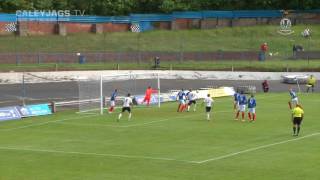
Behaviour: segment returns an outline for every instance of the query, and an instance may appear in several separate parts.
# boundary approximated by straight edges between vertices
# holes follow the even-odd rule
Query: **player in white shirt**
[[[131,112],[132,98],[129,96],[131,96],[130,93],[125,98],[123,102],[123,105],[122,110],[118,117],[117,121],[119,121],[121,119],[122,115],[123,112],[128,111],[129,114],[128,119],[129,120],[131,120],[131,116],[132,116]]]
[[[186,94],[187,96],[188,101],[187,112],[189,112],[191,105],[194,104],[193,112],[194,111],[195,113],[196,109],[196,94],[190,89],[188,93]]]
[[[209,93],[205,99],[204,98],[204,102],[206,105],[206,109],[205,107],[206,110],[207,120],[210,120],[210,114],[214,100],[210,97],[210,95]]]

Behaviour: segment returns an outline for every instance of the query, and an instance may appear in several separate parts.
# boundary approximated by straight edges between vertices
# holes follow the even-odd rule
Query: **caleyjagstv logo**
[[[291,29],[291,25],[292,26],[290,19],[286,18],[282,18],[284,19],[281,19],[280,24],[280,30],[279,28],[278,33],[282,34],[283,35],[289,35],[295,32]]]

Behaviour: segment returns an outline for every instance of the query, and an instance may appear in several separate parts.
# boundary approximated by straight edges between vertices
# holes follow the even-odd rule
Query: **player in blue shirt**
[[[249,111],[248,113],[249,121],[251,122],[256,120],[256,115],[255,108],[257,104],[256,103],[256,98],[255,100],[253,93],[250,98],[248,100],[248,107]]]
[[[234,120],[239,120],[239,115],[241,111],[242,117],[242,121],[245,121],[244,116],[245,118],[245,112],[246,108],[247,100],[246,96],[242,90],[239,97],[239,108],[236,115],[236,119]]]
[[[239,106],[239,97],[240,95],[238,91],[236,91],[234,95],[234,111],[238,110]]]
[[[179,100],[179,105],[177,111],[178,112],[182,112],[186,107],[186,100],[185,102],[186,98],[186,95],[184,91],[184,89],[182,89],[178,92],[177,96],[178,102]]]
[[[109,113],[112,113],[114,111],[115,103],[117,95],[117,89],[115,89],[111,95],[110,100],[110,104]]]
[[[291,88],[290,87],[289,92],[291,99],[288,103],[290,109],[292,109],[292,106],[293,108],[296,104],[300,104],[298,102],[298,98],[296,92]]]

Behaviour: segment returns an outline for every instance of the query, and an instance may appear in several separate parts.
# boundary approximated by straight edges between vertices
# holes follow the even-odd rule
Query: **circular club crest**
[[[280,30],[279,28],[278,33],[282,34],[283,35],[288,35],[294,33],[294,32],[291,28],[292,25],[290,19],[286,18],[282,18],[284,19],[281,19],[280,24]]]

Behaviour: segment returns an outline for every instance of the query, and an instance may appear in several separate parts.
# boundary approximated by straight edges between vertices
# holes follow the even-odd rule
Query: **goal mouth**
[[[111,106],[115,106],[118,107],[122,105],[122,100],[130,94],[131,97],[134,97],[134,105],[139,106],[150,106],[155,105],[160,106],[162,99],[160,93],[160,75],[156,71],[151,73],[133,73],[110,75],[105,75],[103,74],[98,77],[97,76],[91,79],[89,78],[84,78],[78,81],[79,99],[79,113],[92,114],[104,114],[104,109],[107,109]],[[151,88],[151,96],[146,96],[147,89]],[[116,91],[115,100],[111,100],[112,93]]]

